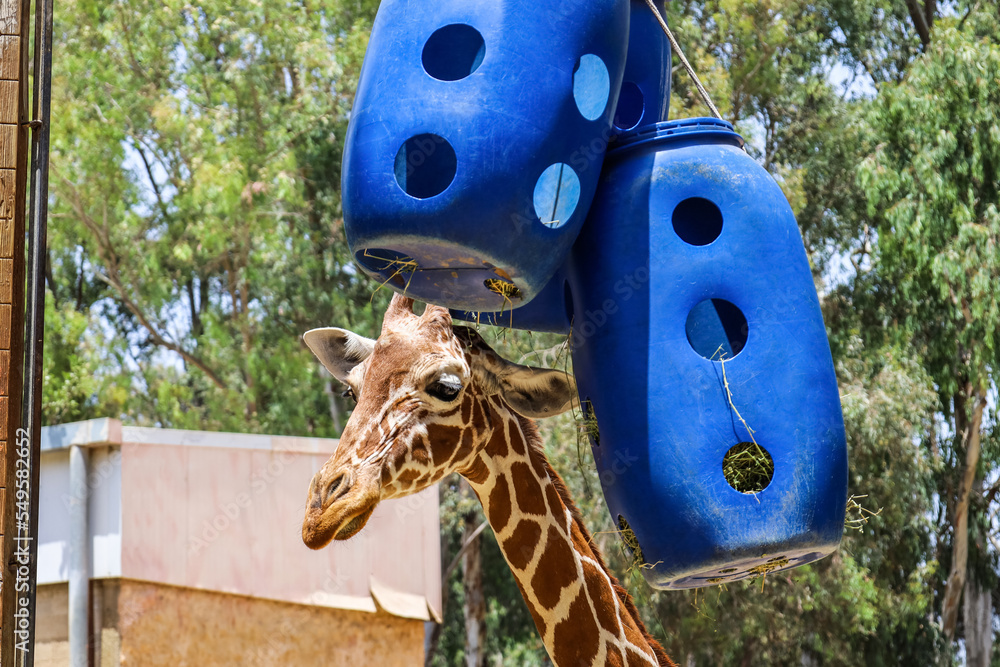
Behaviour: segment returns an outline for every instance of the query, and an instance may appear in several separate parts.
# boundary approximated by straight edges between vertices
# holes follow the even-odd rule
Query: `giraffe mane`
[[[648,631],[631,596],[606,564],[602,552],[587,527],[582,516],[562,478],[552,466],[542,446],[541,438],[534,421],[511,411],[517,418],[527,441],[527,445],[533,454],[541,458],[557,493],[592,550],[595,560],[611,582],[613,590],[626,611],[635,622],[642,635],[652,649],[659,664],[664,667],[677,667],[661,644]]]

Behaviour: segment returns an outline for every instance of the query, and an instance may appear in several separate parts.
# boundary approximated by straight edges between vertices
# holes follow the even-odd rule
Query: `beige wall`
[[[310,480],[329,455],[285,450],[255,450],[187,444],[183,446],[125,442],[121,449],[121,576],[125,578],[300,604],[375,611],[372,589],[377,584],[390,591],[417,599],[419,604],[407,605],[407,612],[389,608],[396,615],[429,619],[441,608],[440,535],[437,486],[410,497],[379,503],[362,533],[314,552],[302,543],[301,528]],[[226,434],[202,434],[201,442],[212,438],[225,442]]]
[[[424,622],[401,618],[383,612],[369,613],[286,603],[129,580],[106,580],[101,585],[103,602],[102,667],[118,665],[192,667],[284,665],[289,667],[323,665],[406,667],[423,664]],[[65,667],[68,663],[68,644],[66,640],[66,585],[53,585],[39,588],[36,667]]]

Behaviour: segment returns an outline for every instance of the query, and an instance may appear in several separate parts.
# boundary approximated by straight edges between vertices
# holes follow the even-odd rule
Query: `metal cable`
[[[700,95],[715,117],[723,121],[723,119],[719,111],[711,100],[709,95],[693,68],[685,57],[681,48],[659,11],[652,0],[646,0],[647,5],[649,6],[671,44],[673,49],[677,54],[682,64],[694,82]]]

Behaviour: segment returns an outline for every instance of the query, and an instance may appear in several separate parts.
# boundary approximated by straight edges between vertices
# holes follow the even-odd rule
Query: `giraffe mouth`
[[[374,511],[374,507],[373,507],[357,515],[339,529],[335,535],[334,539],[338,541],[346,540],[352,537],[356,534],[363,528]]]

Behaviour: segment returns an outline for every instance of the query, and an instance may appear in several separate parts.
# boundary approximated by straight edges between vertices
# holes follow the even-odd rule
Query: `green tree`
[[[745,585],[687,593],[651,593],[624,556],[574,415],[542,424],[547,451],[575,495],[597,540],[676,659],[702,665],[932,665],[952,662],[956,638],[964,639],[970,665],[987,651],[995,617],[1000,510],[1000,432],[996,416],[998,237],[999,18],[994,3],[872,0],[684,0],[667,4],[670,22],[724,115],[749,139],[748,150],[779,180],[798,218],[821,295],[838,371],[851,454],[851,491],[880,516],[846,534],[841,553],[818,564]],[[70,0],[57,11],[54,133],[44,398],[48,423],[106,415],[171,427],[325,435],[337,434],[349,411],[330,380],[298,341],[308,327],[334,324],[375,336],[388,292],[355,271],[344,239],[339,187],[343,137],[377,0],[233,4],[98,0]],[[548,658],[489,529],[477,538],[485,605],[485,660],[495,664],[546,664]],[[467,595],[476,567],[454,566],[434,665],[465,663]],[[455,481],[442,488],[443,569],[447,568],[482,516]],[[510,359],[559,344],[559,338],[508,333],[494,342]],[[679,68],[672,96],[672,117],[705,115],[706,109]]]
[[[940,497],[944,508],[938,559],[949,567],[941,608],[944,629],[949,638],[955,637],[961,597],[965,591],[967,610],[984,607],[991,622],[990,591],[996,588],[996,550],[990,551],[981,531],[997,530],[981,519],[992,514],[997,491],[983,486],[988,476],[996,480],[997,454],[982,448],[996,422],[987,409],[989,393],[996,391],[1000,354],[1000,309],[995,290],[1000,281],[1000,26],[995,13],[975,12],[965,17],[939,20],[925,54],[914,61],[902,82],[883,86],[866,120],[875,146],[856,179],[868,198],[868,213],[879,236],[874,257],[875,282],[887,315],[896,324],[887,331],[918,349],[940,395],[939,418],[944,436],[936,453],[941,471]],[[966,643],[988,648],[992,641],[992,622],[985,623],[986,638],[971,637],[972,619],[966,618]],[[982,565],[967,577],[970,549],[983,551],[972,558]]]
[[[375,3],[315,3],[197,4],[76,0],[60,7],[55,82],[56,107],[53,152],[53,229],[49,265],[50,297],[56,305],[54,333],[87,315],[89,332],[103,332],[117,344],[103,371],[128,390],[125,396],[114,395],[113,383],[93,387],[92,409],[143,423],[216,429],[333,434],[344,416],[322,417],[345,406],[323,394],[324,379],[297,338],[305,330],[337,319],[370,332],[376,320],[368,303],[375,289],[351,270],[339,211],[339,164],[346,121]],[[79,339],[49,337],[49,350],[63,359],[79,358]],[[49,418],[65,416],[50,409]]]

